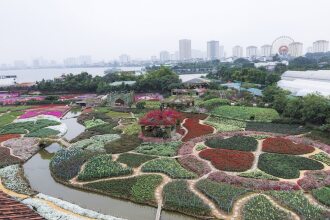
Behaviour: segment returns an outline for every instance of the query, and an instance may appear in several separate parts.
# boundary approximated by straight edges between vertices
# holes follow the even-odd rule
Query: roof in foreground
[[[329,81],[330,83],[330,70],[309,70],[307,71],[287,71],[282,75],[282,79],[306,79],[318,81]]]

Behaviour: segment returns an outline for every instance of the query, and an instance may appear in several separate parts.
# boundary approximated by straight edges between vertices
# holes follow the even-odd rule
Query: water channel
[[[127,201],[113,198],[68,187],[58,183],[53,179],[50,173],[49,166],[50,160],[55,153],[62,148],[58,143],[53,143],[41,151],[24,164],[24,171],[26,176],[30,183],[32,188],[38,192],[76,204],[84,208],[100,212],[100,213],[131,220],[151,220],[155,219],[156,209],[152,207],[137,204]],[[64,137],[69,140],[75,137],[84,131],[84,127],[77,122],[76,116],[79,115],[79,112],[69,112],[61,121],[66,124],[68,128],[68,132]],[[190,217],[171,212],[163,211],[161,217],[162,220],[193,220]]]

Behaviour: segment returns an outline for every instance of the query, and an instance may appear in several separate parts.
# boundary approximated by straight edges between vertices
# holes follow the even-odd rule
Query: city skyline
[[[324,0],[319,0],[319,4],[294,0],[288,2],[283,0],[266,2],[237,0],[227,3],[212,0],[208,0],[204,4],[183,0],[179,2],[171,0],[165,2],[146,0],[137,1],[127,0],[115,2],[100,0],[95,1],[33,0],[27,2],[15,0],[5,0],[0,2],[0,26],[3,33],[0,37],[0,63],[11,63],[15,60],[32,60],[41,56],[51,60],[59,61],[66,57],[74,57],[83,54],[89,54],[97,60],[110,60],[117,59],[120,54],[128,54],[133,58],[148,59],[163,50],[173,52],[177,51],[177,40],[186,38],[192,40],[191,48],[205,51],[205,43],[210,40],[215,40],[225,46],[225,50],[229,56],[232,46],[239,45],[246,47],[250,45],[260,46],[271,43],[276,36],[288,35],[300,42],[304,43],[305,48],[310,47],[315,40],[320,39],[329,40],[330,30],[324,28],[321,21],[330,19],[327,9],[330,3]],[[293,16],[289,16],[292,11],[299,3],[299,11]],[[279,12],[279,15],[268,15],[265,11]],[[318,16],[305,16],[308,14],[317,14]],[[185,10],[188,6],[189,10]]]

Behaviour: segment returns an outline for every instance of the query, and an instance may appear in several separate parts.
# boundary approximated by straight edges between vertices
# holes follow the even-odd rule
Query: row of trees
[[[286,118],[292,119],[292,121],[298,121],[304,123],[310,123],[318,125],[325,125],[330,124],[330,100],[325,97],[318,94],[310,94],[306,96],[302,97],[296,97],[290,96],[289,92],[282,89],[274,85],[273,85],[266,88],[263,92],[263,99],[265,102],[272,103],[273,108],[274,108]]]

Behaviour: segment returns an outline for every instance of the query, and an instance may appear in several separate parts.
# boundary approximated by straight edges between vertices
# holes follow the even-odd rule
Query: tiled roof
[[[25,205],[22,204],[7,195],[1,191],[0,192],[0,219],[11,220],[42,220],[45,219]]]

